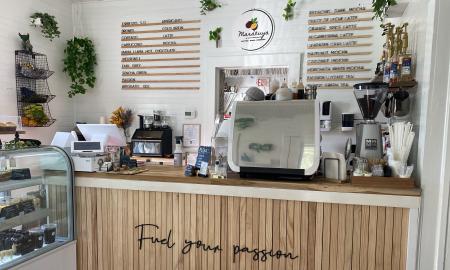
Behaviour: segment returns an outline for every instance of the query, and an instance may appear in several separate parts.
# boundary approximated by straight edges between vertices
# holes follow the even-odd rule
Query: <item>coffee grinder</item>
[[[383,155],[381,124],[375,121],[375,119],[379,112],[386,98],[389,87],[389,85],[385,83],[361,83],[354,85],[354,94],[362,114],[364,120],[356,125],[356,156],[368,159],[381,159]]]

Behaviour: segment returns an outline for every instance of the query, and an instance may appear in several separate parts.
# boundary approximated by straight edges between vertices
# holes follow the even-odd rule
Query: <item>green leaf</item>
[[[68,96],[72,97],[78,94],[84,94],[88,88],[94,88],[96,79],[95,74],[95,67],[97,63],[94,44],[90,39],[74,37],[72,40],[68,40],[66,47],[64,50],[64,57],[63,61],[64,65],[63,70],[71,79],[72,83],[68,92]]]
[[[282,15],[285,20],[288,21],[288,20],[293,18],[294,16],[294,7],[296,4],[297,3],[293,1],[295,0],[288,0],[288,1],[285,8],[282,10],[284,11]]]

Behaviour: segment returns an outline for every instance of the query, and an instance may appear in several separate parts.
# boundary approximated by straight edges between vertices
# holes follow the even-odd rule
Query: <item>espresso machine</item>
[[[134,156],[149,157],[170,157],[172,154],[172,129],[165,121],[161,121],[162,116],[160,112],[154,112],[154,115],[139,115],[139,127],[133,135],[131,141],[132,145],[131,149]]]
[[[354,85],[354,94],[360,109],[364,120],[356,125],[356,156],[368,159],[381,159],[383,156],[383,149],[381,124],[375,121],[375,120],[386,98],[389,87],[387,83],[362,83]]]

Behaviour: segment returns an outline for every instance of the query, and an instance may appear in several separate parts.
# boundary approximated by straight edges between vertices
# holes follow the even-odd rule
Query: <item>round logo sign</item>
[[[246,11],[242,13],[238,20],[236,24],[234,33],[236,41],[243,50],[250,51],[256,51],[261,49],[265,47],[270,43],[273,38],[274,32],[275,30],[274,25],[274,21],[272,17],[267,11],[260,9],[252,9]]]

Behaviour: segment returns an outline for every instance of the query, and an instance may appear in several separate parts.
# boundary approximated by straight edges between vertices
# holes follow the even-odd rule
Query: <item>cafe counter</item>
[[[346,183],[342,184],[320,179],[304,181],[284,181],[230,178],[222,180],[184,176],[182,168],[156,166],[143,173],[135,175],[122,175],[107,173],[76,173],[77,260],[79,269],[317,269],[414,269],[416,257],[420,201],[421,191],[417,188],[398,189],[394,188],[361,187]]]

